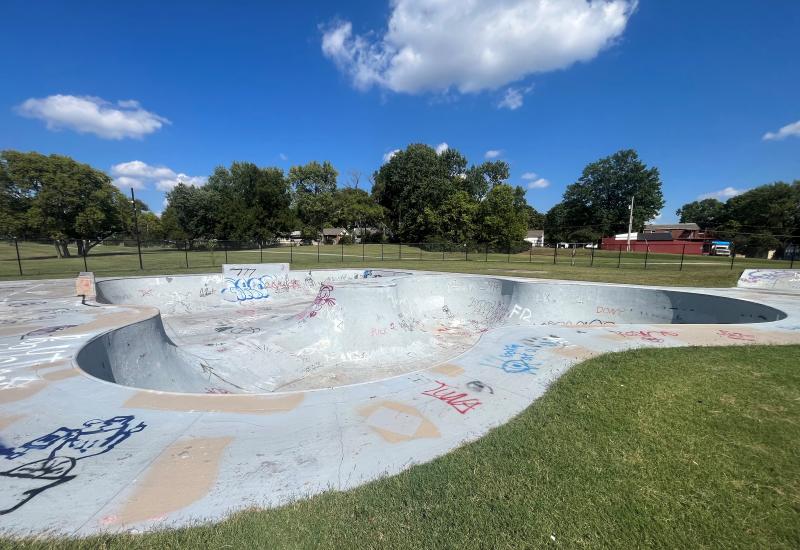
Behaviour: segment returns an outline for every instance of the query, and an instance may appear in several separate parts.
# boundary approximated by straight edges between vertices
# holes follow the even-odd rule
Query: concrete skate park
[[[545,392],[550,384],[573,365],[595,355],[639,347],[662,347],[800,343],[800,271],[745,270],[736,289],[681,289],[378,269],[289,271],[287,264],[226,265],[224,273],[94,280],[88,274],[77,280],[0,282],[0,529],[8,535],[85,535],[109,531],[143,531],[219,520],[242,508],[277,506],[328,490],[344,490],[438,457],[510,420]]]

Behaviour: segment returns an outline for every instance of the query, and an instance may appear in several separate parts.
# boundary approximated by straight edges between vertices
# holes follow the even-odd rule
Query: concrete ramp
[[[243,271],[244,277],[217,275],[115,279],[97,282],[98,299],[106,303],[156,306],[161,314],[101,336],[79,352],[78,363],[89,374],[117,384],[145,389],[191,393],[264,393],[323,389],[398,376],[452,360],[474,347],[486,332],[514,326],[546,326],[609,327],[630,324],[757,323],[780,320],[785,314],[766,305],[718,296],[670,290],[512,280],[481,276],[408,274],[400,272],[370,270],[284,271],[266,276]]]
[[[796,269],[745,269],[739,279],[737,286],[744,288],[779,291],[783,292],[800,293],[800,270]]]

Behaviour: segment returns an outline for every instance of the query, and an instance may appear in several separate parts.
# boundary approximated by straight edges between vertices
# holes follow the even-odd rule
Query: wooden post
[[[14,241],[19,272],[20,276],[24,275],[23,274],[20,255],[18,245],[18,241],[17,237],[14,237]]]

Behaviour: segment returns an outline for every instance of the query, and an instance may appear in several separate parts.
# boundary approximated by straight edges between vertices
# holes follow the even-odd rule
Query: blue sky
[[[767,182],[800,179],[800,68],[797,40],[800,6],[795,0],[678,2],[564,0],[548,12],[537,0],[468,1],[464,0],[410,0],[349,2],[190,2],[152,3],[48,2],[40,3],[5,1],[0,63],[0,148],[66,154],[113,174],[124,189],[131,182],[154,211],[162,210],[163,191],[179,180],[201,183],[214,167],[240,159],[284,168],[311,160],[332,160],[344,185],[349,170],[362,171],[362,186],[388,153],[413,142],[454,146],[477,164],[492,150],[511,165],[511,183],[529,186],[528,202],[543,212],[557,202],[587,163],[623,148],[636,148],[644,162],[661,170],[667,204],[659,221],[675,221],[675,208],[704,194],[730,194]]]

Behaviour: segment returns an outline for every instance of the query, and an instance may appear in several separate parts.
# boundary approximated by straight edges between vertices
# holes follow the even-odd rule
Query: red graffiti
[[[660,343],[664,341],[663,336],[678,336],[678,332],[667,331],[663,330],[657,331],[648,331],[642,330],[638,331],[632,330],[627,332],[615,331],[614,332],[624,337],[632,337],[639,338],[644,341]]]
[[[724,329],[722,330],[718,330],[717,333],[718,335],[726,337],[732,340],[735,340],[751,342],[755,342],[756,339],[754,335],[738,332],[729,331]]]
[[[469,394],[465,393],[461,393],[447,384],[439,381],[435,381],[440,387],[422,392],[422,394],[436,398],[448,404],[461,414],[465,414],[481,404],[480,400],[473,398],[469,398]]]

